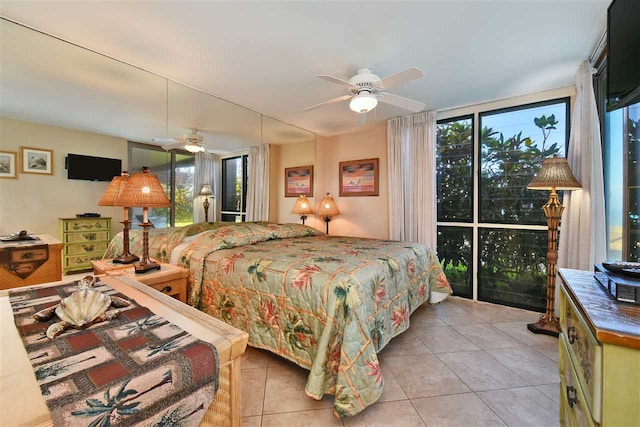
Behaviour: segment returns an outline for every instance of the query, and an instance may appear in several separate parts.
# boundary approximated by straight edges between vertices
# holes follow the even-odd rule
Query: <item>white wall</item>
[[[20,155],[20,146],[53,150],[54,175],[22,174],[18,158],[18,179],[0,179],[0,234],[10,234],[25,229],[31,233],[43,233],[59,238],[58,217],[75,217],[76,213],[97,212],[104,217],[112,217],[112,228],[114,233],[123,229],[119,223],[123,215],[122,208],[96,206],[109,183],[67,179],[67,172],[65,168],[65,158],[69,153],[122,159],[123,170],[127,168],[127,143],[125,139],[21,121],[0,117],[0,150],[14,151]]]

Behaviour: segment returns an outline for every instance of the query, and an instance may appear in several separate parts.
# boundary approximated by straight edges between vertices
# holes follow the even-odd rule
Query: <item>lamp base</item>
[[[118,264],[130,264],[139,261],[140,258],[136,255],[130,254],[124,255],[124,254],[112,259],[112,262]]]
[[[527,328],[532,332],[538,334],[544,334],[556,337],[558,337],[560,332],[560,328],[559,323],[557,319],[549,320],[545,319],[543,315],[539,321],[535,323],[527,324]]]
[[[141,274],[151,270],[160,270],[161,268],[160,264],[157,263],[150,260],[149,260],[145,263],[146,262],[141,262],[135,265],[135,269],[134,269],[136,274]]]

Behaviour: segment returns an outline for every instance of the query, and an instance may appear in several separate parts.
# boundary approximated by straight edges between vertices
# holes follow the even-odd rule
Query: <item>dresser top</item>
[[[629,303],[620,302],[613,300],[595,279],[593,272],[567,269],[560,269],[559,272],[566,286],[568,292],[585,318],[591,330],[600,342],[635,348],[640,348],[640,306]]]

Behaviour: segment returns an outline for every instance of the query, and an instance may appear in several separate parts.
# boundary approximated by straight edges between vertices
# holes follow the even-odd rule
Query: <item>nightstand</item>
[[[94,274],[106,274],[110,276],[117,276],[124,275],[129,277],[177,299],[185,303],[187,299],[187,287],[188,269],[183,268],[172,264],[160,263],[161,267],[160,270],[152,270],[145,273],[135,274],[133,264],[126,265],[113,263],[112,260],[92,260]]]

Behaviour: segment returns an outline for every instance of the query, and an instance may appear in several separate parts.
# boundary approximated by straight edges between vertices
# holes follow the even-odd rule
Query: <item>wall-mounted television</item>
[[[640,102],[640,0],[614,0],[608,8],[607,49],[607,78],[608,82],[607,93],[607,112]]]
[[[122,163],[121,159],[116,159],[90,156],[75,154],[68,154],[66,160],[67,175],[68,179],[99,181],[111,181],[113,177],[121,174],[122,167]]]

